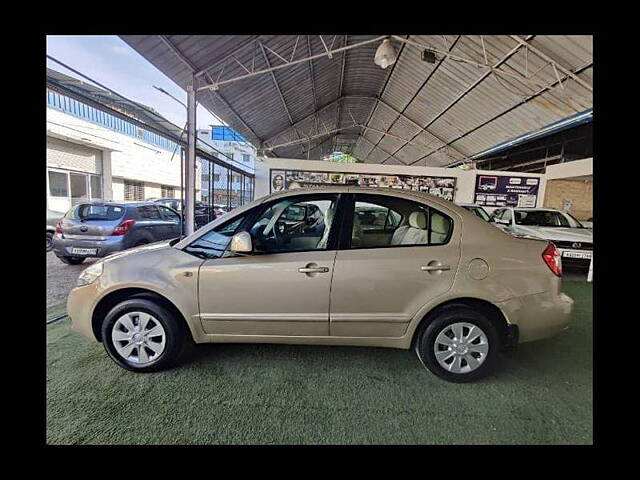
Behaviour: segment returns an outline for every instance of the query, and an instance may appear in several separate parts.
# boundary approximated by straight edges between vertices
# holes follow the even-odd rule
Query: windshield
[[[555,211],[539,210],[521,211],[515,210],[515,220],[517,225],[532,226],[557,227],[584,228],[579,222],[569,215],[561,212]]]
[[[486,211],[481,207],[464,207],[466,208],[474,213],[475,215],[488,222],[490,221],[490,218]]]
[[[123,217],[125,211],[125,207],[121,205],[82,204],[79,204],[74,207],[67,213],[66,218],[85,221],[86,220],[94,220],[113,221],[118,220]]]

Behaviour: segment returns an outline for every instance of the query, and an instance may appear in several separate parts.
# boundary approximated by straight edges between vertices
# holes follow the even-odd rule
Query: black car
[[[198,229],[217,218],[217,217],[213,210],[210,206],[200,201],[196,201],[194,206],[195,220],[195,229]],[[162,198],[158,199],[154,199],[153,202],[159,204],[169,207],[178,212],[183,212],[183,204],[181,199],[171,198]]]

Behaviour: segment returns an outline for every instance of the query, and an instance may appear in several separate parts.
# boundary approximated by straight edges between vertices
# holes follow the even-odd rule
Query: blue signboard
[[[525,177],[509,176],[487,175],[477,175],[476,179],[474,203],[485,206],[494,207],[508,206],[519,207],[536,207],[538,191],[540,180],[538,177]]]

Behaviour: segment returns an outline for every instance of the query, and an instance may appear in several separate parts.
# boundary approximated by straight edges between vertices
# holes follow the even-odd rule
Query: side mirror
[[[232,238],[230,244],[229,250],[234,253],[245,253],[243,254],[251,253],[253,250],[252,239],[250,234],[246,231],[242,231],[235,234]]]
[[[491,220],[495,223],[496,223],[504,225],[508,225],[507,226],[511,224],[511,223],[509,220],[505,219],[495,219]]]

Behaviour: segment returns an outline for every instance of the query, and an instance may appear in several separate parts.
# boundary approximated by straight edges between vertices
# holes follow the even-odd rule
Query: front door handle
[[[444,271],[449,270],[452,268],[448,265],[437,265],[439,264],[434,265],[428,264],[430,265],[423,265],[420,267],[421,271],[428,271],[426,272],[433,271]]]
[[[329,272],[329,268],[327,267],[301,267],[297,269],[299,273],[303,273],[307,274],[312,273],[325,273]]]

